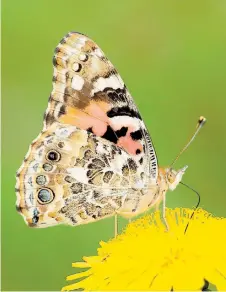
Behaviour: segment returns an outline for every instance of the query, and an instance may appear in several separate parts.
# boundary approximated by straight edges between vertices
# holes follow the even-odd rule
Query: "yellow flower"
[[[226,218],[216,218],[204,210],[200,209],[196,210],[191,220],[191,216],[194,210],[188,209],[172,209],[166,209],[166,216],[169,227],[169,231],[165,232],[165,226],[162,222],[159,211],[143,217],[129,224],[124,232],[116,238],[106,243],[101,241],[97,256],[84,257],[84,262],[71,264],[73,267],[88,268],[87,270],[67,277],[67,280],[80,280],[73,284],[63,287],[63,291],[82,289],[88,291],[99,290],[97,291],[116,290],[175,290],[201,290],[206,280],[216,286],[218,290],[226,290]],[[188,222],[189,224],[185,233],[185,230]]]

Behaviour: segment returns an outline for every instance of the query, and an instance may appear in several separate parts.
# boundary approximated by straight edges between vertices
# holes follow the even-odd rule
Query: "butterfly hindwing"
[[[55,123],[39,135],[37,139],[33,142],[22,167],[17,174],[17,192],[18,198],[17,205],[18,209],[24,216],[25,220],[30,226],[43,227],[57,224],[63,222],[71,225],[89,222],[95,220],[111,215],[122,206],[123,201],[128,200],[126,195],[135,193],[133,189],[144,184],[144,174],[141,167],[122,149],[110,142],[89,132],[77,128],[69,125]]]

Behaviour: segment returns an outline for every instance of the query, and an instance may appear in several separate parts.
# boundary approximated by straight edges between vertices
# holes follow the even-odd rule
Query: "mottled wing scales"
[[[106,140],[84,130],[79,129],[73,126],[55,123],[40,135],[32,144],[22,168],[17,172],[17,202],[18,210],[23,214],[26,221],[30,226],[44,227],[57,224],[63,222],[71,225],[91,222],[113,214],[120,208],[130,192],[130,196],[136,187],[144,185],[142,168],[137,166],[136,162],[123,150]]]
[[[154,149],[148,132],[133,100],[124,83],[114,67],[95,43],[85,36],[78,33],[68,33],[56,48],[53,60],[54,67],[53,88],[44,118],[43,130],[30,147],[24,161],[17,174],[17,208],[23,215],[26,221],[30,226],[45,227],[62,223],[74,225],[86,223],[112,215],[120,209],[133,211],[141,199],[142,193],[151,183],[155,184],[158,174],[157,161]]]
[[[125,149],[130,155],[134,156],[137,162],[141,161],[143,165],[148,180],[156,181],[158,173],[156,155],[148,132],[133,100],[124,83],[114,67],[101,50],[94,42],[85,36],[77,33],[69,33],[60,43],[56,48],[53,60],[54,68],[53,87],[45,117],[44,124],[44,128],[49,127],[53,122],[58,121],[62,123],[71,124],[85,130],[89,131],[114,143],[118,146]]]

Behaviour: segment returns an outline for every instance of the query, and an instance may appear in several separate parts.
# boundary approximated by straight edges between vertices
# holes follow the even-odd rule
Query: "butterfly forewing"
[[[138,161],[142,161],[148,179],[156,180],[158,174],[157,165],[157,161],[151,139],[134,102],[123,81],[112,64],[106,57],[98,46],[91,40],[85,36],[77,33],[69,33],[60,43],[56,48],[53,60],[54,67],[53,88],[45,117],[44,126],[47,127],[52,123],[57,120],[63,123],[72,124],[82,129],[87,130],[112,142],[124,149]]]

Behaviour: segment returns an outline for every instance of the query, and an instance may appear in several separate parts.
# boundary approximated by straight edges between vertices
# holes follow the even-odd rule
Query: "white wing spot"
[[[104,90],[106,87],[110,87],[114,89],[119,89],[117,88],[123,89],[124,85],[123,81],[122,80],[119,76],[120,75],[111,75],[110,77],[106,78],[102,77],[98,78],[96,82],[94,84],[94,93],[98,91]]]
[[[69,168],[67,169],[67,173],[73,177],[78,181],[82,183],[87,184],[88,182],[87,173],[86,175],[87,171],[83,168],[79,167],[75,167],[73,168]]]
[[[99,58],[100,56],[100,58],[104,56],[102,52],[99,48],[97,48],[95,49],[95,53]]]
[[[80,60],[83,61],[87,60],[87,55],[85,54],[80,54],[79,57]]]
[[[78,63],[74,63],[72,67],[72,68],[76,73],[78,71],[80,67]]]
[[[72,80],[72,85],[71,83],[72,88],[76,90],[80,90],[82,89],[84,84],[84,80],[81,76],[77,75],[75,75]]]
[[[64,139],[69,137],[72,133],[76,131],[76,127],[72,126],[71,127],[57,128],[55,132],[55,135],[60,138]]]

